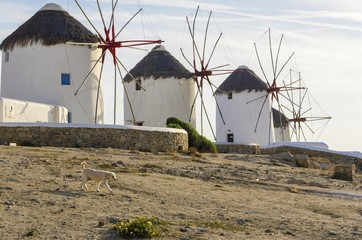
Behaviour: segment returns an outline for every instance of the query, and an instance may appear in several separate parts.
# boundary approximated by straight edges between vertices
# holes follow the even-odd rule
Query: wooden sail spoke
[[[112,55],[114,68],[114,124],[116,124],[116,119],[117,85],[117,69],[121,77],[121,67],[129,73],[121,62],[117,56],[117,49],[122,48],[129,48],[146,45],[153,44],[158,44],[162,43],[162,40],[130,40],[118,41],[117,38],[123,30],[142,10],[137,11],[125,24],[116,34],[115,23],[115,10],[119,0],[114,1],[112,0],[111,3],[112,12],[108,27],[106,24],[103,12],[101,8],[100,1],[96,0],[97,5],[99,14],[102,21],[104,31],[104,35],[101,34],[94,25],[77,0],[74,0],[83,14],[96,33],[97,33],[100,43],[96,46],[102,50],[102,54],[101,56],[94,65],[90,73],[86,77],[76,92],[77,94],[88,78],[91,73],[95,67],[100,61],[102,59],[102,68],[101,75],[103,71],[103,66],[106,53],[108,52]],[[97,98],[96,109],[98,105],[98,95]],[[134,118],[132,107],[131,110]],[[97,116],[97,108],[96,110],[96,114]],[[144,90],[142,86],[140,87]],[[95,119],[98,117],[96,116]]]

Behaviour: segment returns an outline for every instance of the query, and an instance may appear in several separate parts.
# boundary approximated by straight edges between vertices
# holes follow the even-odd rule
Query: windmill
[[[320,136],[327,124],[331,117],[324,111],[311,94],[309,90],[305,85],[300,72],[296,72],[290,71],[290,82],[297,82],[299,86],[298,91],[291,91],[287,93],[287,96],[293,104],[291,104],[291,108],[285,108],[285,112],[291,117],[288,120],[290,124],[289,125],[292,130],[291,138],[293,138],[297,141],[304,141],[317,140]]]
[[[226,70],[223,68],[229,65],[227,64],[210,67],[213,56],[222,36],[221,32],[216,39],[213,44],[210,52],[208,52],[208,47],[207,43],[209,32],[210,20],[212,15],[212,11],[210,11],[206,21],[206,25],[204,29],[203,36],[197,36],[196,21],[198,16],[199,10],[199,6],[198,6],[192,20],[186,17],[186,21],[192,44],[192,58],[187,58],[184,49],[180,49],[183,57],[192,69],[193,75],[193,79],[196,84],[197,92],[192,105],[190,116],[194,109],[196,101],[199,96],[200,100],[200,111],[201,135],[203,135],[203,117],[205,116],[214,138],[216,141],[216,136],[212,126],[210,118],[205,104],[204,97],[204,83],[208,84],[211,90],[213,96],[215,100],[218,111],[222,115],[219,105],[215,97],[215,90],[218,88],[211,82],[211,76],[226,74],[231,72],[230,70]],[[198,45],[201,43],[201,47]]]
[[[122,62],[117,55],[117,49],[124,48],[129,48],[146,45],[153,44],[158,44],[162,42],[161,40],[124,40],[120,41],[118,38],[122,32],[127,26],[142,10],[142,8],[138,11],[117,31],[115,24],[115,14],[118,2],[118,0],[114,1],[114,0],[111,1],[111,15],[109,19],[109,23],[107,25],[105,19],[99,0],[96,0],[98,11],[102,22],[103,28],[103,34],[98,30],[92,22],[80,4],[78,0],[74,0],[92,28],[96,32],[99,42],[100,43],[95,44],[93,43],[89,45],[95,46],[101,50],[101,54],[97,60],[94,64],[90,72],[87,74],[75,93],[76,96],[82,87],[89,77],[94,68],[99,64],[101,64],[100,72],[100,76],[98,84],[98,89],[96,102],[96,106],[98,106],[98,103],[104,63],[108,52],[113,61],[114,69],[114,124],[116,124],[116,113],[117,105],[116,101],[117,91],[117,73],[122,80],[122,70],[128,73],[128,71]],[[95,119],[95,124],[97,121],[97,108],[96,110]],[[127,102],[130,104],[130,101]]]
[[[312,108],[304,106],[307,102],[308,90],[302,80],[295,62],[295,54],[287,45],[284,34],[279,35],[279,37],[275,37],[275,35],[269,28],[254,44],[254,49],[258,67],[268,87],[267,93],[264,97],[264,104],[269,97],[272,103],[272,107],[279,111],[280,115],[287,116],[289,126],[292,130],[292,134],[290,138],[294,137],[296,141],[307,140],[305,134],[307,128],[312,133],[316,132],[308,122],[313,122],[323,120],[329,120],[330,118],[327,114],[323,113],[326,117],[321,117],[309,116],[307,119],[306,115],[312,113]],[[255,132],[259,126],[260,115],[255,124]],[[272,117],[270,117],[269,127],[272,128]],[[252,98],[249,103],[258,100]],[[264,105],[263,103],[260,113],[262,112]],[[269,114],[272,115],[271,109]],[[286,119],[281,117],[279,119]]]

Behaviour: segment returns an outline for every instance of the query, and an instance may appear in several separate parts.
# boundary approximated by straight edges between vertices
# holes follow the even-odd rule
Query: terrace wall
[[[147,151],[183,151],[188,149],[188,137],[186,131],[178,129],[128,126],[112,125],[80,124],[60,124],[38,123],[0,123],[0,144],[8,144],[13,143],[24,146],[50,146],[54,147],[105,148],[109,147],[114,148]]]

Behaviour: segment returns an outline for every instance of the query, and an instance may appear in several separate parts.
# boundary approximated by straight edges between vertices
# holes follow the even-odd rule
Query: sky
[[[195,1],[187,0],[120,0],[116,12],[116,28],[120,29],[141,7],[143,11],[135,17],[122,33],[119,40],[136,39],[162,39],[167,50],[186,67],[192,70],[181,54],[180,47],[188,59],[192,59],[192,47],[186,19],[192,20],[198,5],[200,9],[196,23],[197,41],[201,49],[208,13],[212,11],[207,41],[206,56],[210,53],[220,33],[222,33],[211,62],[215,66],[227,64],[230,70],[246,64],[261,77],[260,66],[256,59],[254,43],[260,45],[260,52],[267,36],[267,30],[271,29],[273,40],[277,43],[283,33],[286,51],[294,52],[292,62],[301,74],[303,81],[317,103],[331,119],[314,141],[325,142],[331,150],[346,151],[362,151],[362,92],[362,0],[346,0],[342,2],[338,0],[256,0],[252,1],[242,0],[226,0],[222,1],[210,0]],[[74,0],[21,0],[2,0],[0,4],[0,42],[46,4],[52,2],[60,5],[89,29],[94,32]],[[113,66],[106,62],[105,73],[105,90],[109,92],[105,100],[106,122],[113,120]],[[128,70],[145,56],[152,46],[146,46],[144,50],[130,49],[121,49],[117,54]],[[101,30],[101,19],[97,9],[96,0],[78,0],[79,4],[82,6],[96,28]],[[111,0],[101,0],[101,4],[106,20],[111,14]],[[210,111],[210,117],[215,115],[215,105],[211,92],[205,101]],[[118,103],[117,124],[123,124],[123,103]],[[227,77],[217,75],[212,81],[217,86]],[[269,56],[267,50],[259,54]],[[117,102],[123,102],[121,94]],[[271,63],[264,60],[266,65]]]

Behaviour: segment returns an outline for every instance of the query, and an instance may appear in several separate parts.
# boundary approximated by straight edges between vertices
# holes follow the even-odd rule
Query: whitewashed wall
[[[44,46],[40,44],[34,44],[26,47],[16,47],[11,51],[9,51],[9,61],[5,63],[5,54],[3,53],[2,61],[1,86],[1,97],[16,99],[55,105],[60,105],[66,107],[72,114],[72,122],[77,123],[95,123],[95,111],[97,91],[100,68],[100,64],[95,68],[89,78],[76,96],[74,94],[102,52],[95,47],[65,44],[61,44],[52,46]],[[101,90],[98,111],[97,123],[103,123],[103,95]],[[71,79],[71,85],[67,86],[61,85],[61,73],[70,73]]]
[[[191,111],[191,107],[195,97],[196,91],[195,83],[192,79],[158,78],[159,79],[148,78],[145,80],[141,77],[142,86],[145,90],[140,90],[136,91],[136,84],[134,81],[125,84],[125,88],[129,96],[132,108],[133,109],[136,121],[144,121],[143,125],[146,126],[161,127],[165,127],[167,118],[172,117],[176,117],[183,121],[188,122],[195,127],[196,123],[195,108],[193,109],[190,123],[189,120]],[[124,105],[124,123],[131,126],[133,118],[131,113],[131,109],[126,98],[126,94],[125,94]]]
[[[67,116],[68,112],[67,109],[61,106],[48,105],[31,102],[17,100],[4,98],[0,98],[0,122],[40,122],[63,123],[67,123]]]
[[[271,104],[269,96],[262,109],[263,102],[266,96],[266,92],[245,91],[237,93],[233,91],[232,99],[230,99],[224,94],[217,94],[216,97],[223,115],[225,122],[225,126],[223,123],[220,115],[217,110],[216,119],[216,132],[217,142],[227,142],[227,133],[234,133],[234,142],[244,144],[258,144],[262,146],[267,145],[270,143],[275,142],[275,137],[274,133],[273,120],[271,114]],[[260,120],[257,126],[257,120],[260,113]]]
[[[286,127],[281,127],[277,128],[277,127],[274,128],[275,136],[275,142],[289,142],[291,141],[290,134],[289,125]]]

